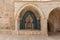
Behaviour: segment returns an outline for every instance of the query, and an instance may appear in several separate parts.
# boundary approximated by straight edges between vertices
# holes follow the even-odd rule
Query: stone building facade
[[[60,2],[57,1],[57,2],[56,1],[40,1],[40,0],[37,0],[37,1],[32,1],[32,0],[31,1],[26,1],[24,0],[24,1],[21,1],[21,0],[0,0],[0,34],[10,34],[10,35],[40,35],[40,36],[48,36],[48,33],[50,31],[50,32],[57,32],[57,31],[60,31],[60,21],[59,20],[60,20]],[[32,14],[30,16],[27,16],[28,18],[25,18],[26,19],[26,22],[27,24],[25,25],[25,23],[24,23],[25,22],[24,20],[22,21],[23,24],[21,24],[22,17],[24,19],[23,16],[25,13],[28,13],[27,11],[31,11]],[[41,28],[38,30],[37,26],[35,25],[37,23],[35,19],[40,20],[38,22],[40,26],[38,27]],[[21,29],[21,26],[20,25],[22,25],[24,27],[23,24],[26,26],[26,27]],[[34,25],[32,25],[32,21],[36,23],[33,23]],[[26,25],[31,26],[27,28],[27,26]],[[34,15],[37,17],[35,18]],[[28,24],[28,21],[30,24]],[[31,16],[33,17],[31,18]],[[34,29],[34,27],[36,28]],[[29,12],[29,13],[31,13]],[[33,15],[33,14],[35,14]],[[27,14],[26,14],[27,15]],[[33,15],[33,16],[32,15]],[[25,17],[25,16],[24,16]],[[34,21],[35,20],[35,21]],[[24,22],[23,21],[24,21]],[[30,24],[31,24],[31,25]],[[38,24],[37,24],[38,25]],[[32,25],[32,26],[31,25]],[[36,27],[35,26],[36,26]]]

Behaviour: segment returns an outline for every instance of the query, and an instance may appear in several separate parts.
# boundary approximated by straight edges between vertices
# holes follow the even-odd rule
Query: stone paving
[[[18,36],[6,35],[0,35],[0,40],[60,40],[60,35],[56,36],[58,35],[46,37],[36,36]]]

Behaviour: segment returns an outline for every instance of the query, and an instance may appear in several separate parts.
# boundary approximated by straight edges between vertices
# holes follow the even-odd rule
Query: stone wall
[[[38,9],[41,19],[41,28],[40,35],[46,35],[47,33],[47,22],[50,12],[54,9],[60,7],[60,2],[15,2],[15,13],[16,21],[15,19],[16,25],[17,30],[16,28],[17,31],[18,29],[18,27],[19,27],[17,23],[18,23],[17,20],[18,22],[18,17],[22,9],[23,9],[27,6],[32,6],[37,8],[35,9]],[[27,31],[25,32],[23,31],[21,32],[27,34],[28,32]],[[20,29],[18,33],[21,34],[21,33]],[[53,19],[53,18],[52,17],[52,19]],[[34,30],[34,32],[35,32],[35,31]],[[30,33],[30,32],[29,31],[29,33]]]
[[[38,32],[38,34],[42,35],[47,36],[47,20],[50,12],[55,8],[57,7],[60,7],[60,2],[22,2],[22,1],[20,2],[19,1],[14,1],[14,0],[0,0],[0,32],[1,32],[1,35],[3,33],[5,34],[6,33],[6,34],[19,34],[20,35],[22,33],[26,34],[29,33],[29,34],[34,32],[34,33],[37,33]],[[17,20],[18,20],[18,17],[21,11],[25,6],[31,5],[37,8],[41,17],[41,31],[36,31],[36,32],[34,31],[32,32],[32,31],[29,31],[29,30],[27,31],[25,30],[25,31],[22,31],[18,29],[19,28]],[[1,30],[3,30],[2,32]],[[7,30],[7,29],[9,29]],[[10,31],[10,30],[12,30]],[[30,33],[29,32],[30,32]]]
[[[60,0],[14,0],[17,1],[58,1],[59,3]]]
[[[13,23],[14,19],[14,1],[12,0],[0,0],[0,29],[14,29],[14,21]]]

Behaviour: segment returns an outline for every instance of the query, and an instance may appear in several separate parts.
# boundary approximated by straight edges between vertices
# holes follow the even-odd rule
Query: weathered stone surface
[[[38,0],[38,2],[35,1],[35,2],[32,2],[30,1],[30,2],[28,2],[24,0],[25,2],[17,0],[15,1],[15,0],[0,0],[0,28],[1,30],[0,31],[1,31],[1,34],[11,34],[11,35],[15,33],[15,34],[20,35],[22,34],[23,35],[24,34],[25,35],[29,34],[29,35],[32,34],[33,35],[33,34],[39,34],[39,35],[47,36],[47,31],[49,31],[47,30],[47,20],[48,20],[48,18],[51,11],[54,9],[57,8],[59,9],[60,6],[60,2],[39,2],[39,0]],[[39,11],[40,17],[42,18],[40,20],[41,20],[41,30],[40,31],[37,31],[35,32],[35,31],[32,32],[32,31],[30,31],[29,30],[26,32],[26,30],[20,31],[20,29],[19,29],[20,26],[19,26],[20,23],[19,22],[18,20],[21,18],[18,18],[20,16],[21,13],[20,13],[21,11],[23,12],[22,9],[24,9],[26,6],[32,6],[35,7],[37,11]],[[60,26],[60,21],[58,21],[59,23],[58,26]],[[5,30],[12,30],[12,31],[5,31]],[[59,19],[60,20],[60,16],[58,17],[58,14],[57,16]],[[60,29],[60,27],[58,27]],[[53,17],[54,15],[52,16]],[[33,8],[32,9],[33,10]],[[27,9],[25,11],[27,10]],[[56,13],[56,11],[55,12]],[[52,22],[53,22],[54,20]],[[28,8],[28,7],[27,7]],[[60,11],[60,10],[59,10]],[[58,13],[58,12],[57,12]],[[60,14],[59,14],[60,15]],[[55,17],[54,17],[55,18]],[[52,18],[53,19],[53,18]],[[2,30],[3,30],[3,31]],[[14,30],[14,31],[13,31]],[[33,33],[34,32],[34,33]]]
[[[60,0],[14,0],[17,1],[60,1]]]
[[[0,29],[14,29],[14,21],[13,23],[14,19],[14,0],[0,0]],[[8,23],[7,24],[7,22],[8,22]],[[2,27],[4,28],[1,28]]]

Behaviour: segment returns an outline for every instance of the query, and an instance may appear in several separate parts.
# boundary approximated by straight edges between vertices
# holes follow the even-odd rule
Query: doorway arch
[[[48,34],[54,34],[58,32],[59,30],[60,32],[60,7],[58,7],[54,9],[50,12],[47,22],[47,24]]]
[[[35,7],[31,6],[27,6],[22,10],[21,11],[18,17],[18,21],[20,24],[19,30],[20,29],[27,29],[25,28],[26,24],[25,24],[27,19],[27,21],[28,22],[27,18],[28,20],[29,18],[28,19],[29,14],[32,20],[30,20],[30,23],[33,19],[34,25],[34,29],[41,29],[40,21],[40,17],[41,18],[39,13],[37,9]],[[25,22],[25,23],[24,24],[24,22]],[[29,28],[28,27],[28,29],[29,29]]]

